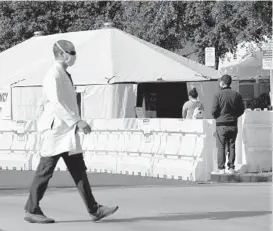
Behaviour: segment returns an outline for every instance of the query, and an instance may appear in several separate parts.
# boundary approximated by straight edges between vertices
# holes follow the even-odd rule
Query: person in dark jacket
[[[216,134],[218,154],[218,170],[214,173],[223,174],[227,173],[230,174],[235,174],[235,168],[234,164],[235,160],[235,143],[238,131],[237,123],[238,119],[244,112],[244,105],[241,94],[235,91],[231,90],[231,86],[232,80],[231,76],[227,75],[222,75],[220,82],[220,90],[215,96],[213,102],[212,111],[212,115],[215,120],[216,118]],[[225,170],[226,155],[226,150],[228,150],[229,154],[227,166],[228,166],[228,171]]]

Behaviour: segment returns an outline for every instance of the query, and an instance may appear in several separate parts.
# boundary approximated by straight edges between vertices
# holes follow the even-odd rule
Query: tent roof
[[[256,51],[254,54],[247,57],[243,60],[236,64],[221,68],[220,72],[224,74],[228,74],[235,77],[235,76],[240,79],[250,79],[258,77],[269,77],[270,75],[270,71],[268,70],[264,70],[262,66],[263,66],[262,63],[263,55],[262,51]]]
[[[69,40],[74,43],[77,53],[77,60],[74,66],[68,69],[72,75],[75,85],[103,84],[125,82],[155,82],[160,80],[173,82],[182,81],[203,81],[209,79],[217,79],[221,76],[217,70],[210,68],[140,39],[115,28],[105,28],[97,30],[74,32],[44,36],[34,37],[19,44],[1,53],[0,54],[0,86],[15,83],[13,82],[22,81],[16,85],[28,86],[41,85],[45,73],[51,66],[54,61],[52,50],[53,45],[57,40],[64,39]]]
[[[253,79],[258,77],[262,77],[262,78],[271,76],[270,75],[270,71],[269,70],[265,70],[264,71],[262,62],[263,56],[263,52],[260,50],[256,50],[256,51],[242,59],[243,60],[237,60],[233,61],[230,65],[226,65],[219,68],[220,72],[223,74],[228,74],[239,79]]]

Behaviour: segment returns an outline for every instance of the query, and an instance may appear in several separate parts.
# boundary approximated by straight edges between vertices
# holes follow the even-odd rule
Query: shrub
[[[269,105],[270,107],[270,98],[269,93],[264,93],[262,94],[256,98],[253,99],[250,104],[250,107],[252,110],[256,108],[259,108],[263,110],[263,109],[268,108]]]

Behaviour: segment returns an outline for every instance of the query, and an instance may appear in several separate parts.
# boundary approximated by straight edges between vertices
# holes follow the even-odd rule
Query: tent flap
[[[136,89],[136,85],[130,84],[121,84],[119,85],[94,85],[86,87],[85,91],[83,94],[84,106],[83,117],[86,119],[95,119],[124,118],[135,118],[134,106],[136,105],[136,96],[137,94]]]

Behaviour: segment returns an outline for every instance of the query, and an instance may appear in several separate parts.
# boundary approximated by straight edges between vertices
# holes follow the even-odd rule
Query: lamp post
[[[12,98],[13,100],[12,93],[12,86],[20,82],[25,80],[26,79],[23,79],[19,80],[10,84],[10,107],[11,105],[10,112],[10,119],[13,120],[13,111]]]

